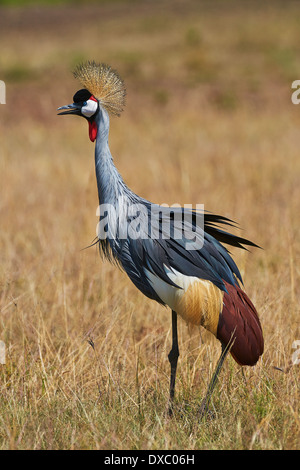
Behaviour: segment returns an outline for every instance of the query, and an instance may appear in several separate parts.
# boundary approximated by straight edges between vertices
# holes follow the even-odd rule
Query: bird
[[[175,384],[179,354],[177,320],[178,316],[188,323],[206,328],[221,344],[221,354],[199,411],[201,417],[208,412],[213,391],[225,359],[229,352],[240,366],[254,366],[264,352],[264,339],[261,323],[256,309],[245,292],[242,276],[227,246],[246,250],[250,247],[259,247],[254,243],[231,232],[230,228],[238,225],[229,218],[206,211],[184,206],[168,207],[151,202],[134,193],[126,184],[115,165],[109,146],[110,116],[119,116],[125,107],[126,91],[124,82],[117,71],[104,62],[87,61],[76,66],[73,74],[82,86],[73,96],[73,104],[58,107],[59,115],[75,115],[83,117],[87,121],[90,141],[95,143],[95,169],[99,200],[100,215],[96,240],[93,244],[98,244],[101,255],[124,271],[136,287],[147,297],[170,309],[171,313],[172,343],[168,358],[170,365],[168,412],[172,417],[174,410]]]

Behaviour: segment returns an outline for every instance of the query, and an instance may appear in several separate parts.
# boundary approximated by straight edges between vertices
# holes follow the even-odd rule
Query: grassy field
[[[300,207],[300,107],[291,103],[291,83],[300,77],[300,12],[297,2],[258,2],[177,0],[144,2],[108,2],[0,7],[0,79],[6,81],[6,105],[0,105],[0,339],[6,347],[6,362],[0,366],[0,449],[299,449],[300,433],[299,398],[300,365],[292,365],[293,342],[300,339],[299,309]],[[227,359],[212,401],[216,419],[199,422],[196,413],[220,353],[220,345],[210,334],[179,321],[180,346],[175,415],[171,420],[166,416],[169,380],[168,354],[171,342],[171,312],[143,297],[121,271],[101,260],[96,247],[83,250],[95,238],[98,200],[94,170],[94,146],[89,142],[87,124],[77,118],[55,116],[57,107],[71,102],[78,85],[70,72],[78,62],[88,59],[107,62],[119,71],[127,86],[127,107],[122,116],[111,120],[110,145],[117,166],[129,187],[142,196],[158,203],[203,203],[206,209],[239,221],[243,234],[264,249],[233,253],[244,277],[246,290],[259,312],[265,336],[265,354],[254,368],[240,368],[231,358]]]

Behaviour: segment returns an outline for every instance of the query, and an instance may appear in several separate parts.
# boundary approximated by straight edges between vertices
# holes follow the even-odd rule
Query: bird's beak
[[[57,114],[59,115],[64,115],[69,114],[80,115],[81,113],[81,105],[75,103],[60,107],[56,110],[67,110],[59,113]]]

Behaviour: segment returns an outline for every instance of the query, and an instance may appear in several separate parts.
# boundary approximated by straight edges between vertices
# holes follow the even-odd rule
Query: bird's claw
[[[205,418],[211,420],[216,419],[216,413],[212,410],[208,408],[208,403],[204,400],[201,405],[199,409],[199,420],[201,421]]]

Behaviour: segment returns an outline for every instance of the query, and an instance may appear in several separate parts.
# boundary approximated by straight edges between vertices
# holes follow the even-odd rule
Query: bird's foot
[[[203,401],[199,409],[199,419],[201,422],[204,418],[207,419],[211,420],[216,419],[216,414],[213,410],[209,409],[208,404],[206,400],[203,400]]]

